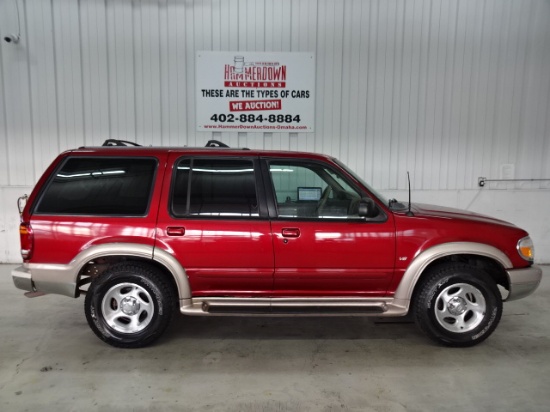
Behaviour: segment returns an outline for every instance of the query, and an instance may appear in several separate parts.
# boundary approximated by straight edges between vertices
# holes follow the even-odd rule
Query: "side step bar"
[[[182,300],[180,308],[181,313],[194,316],[221,315],[266,316],[351,316],[403,316],[407,314],[408,307],[395,305],[392,298],[233,298],[211,297],[203,297]]]

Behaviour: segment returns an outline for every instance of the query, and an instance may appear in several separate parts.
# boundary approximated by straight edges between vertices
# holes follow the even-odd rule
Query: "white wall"
[[[0,36],[18,31],[16,3],[20,13],[21,41],[18,45],[0,43],[0,262],[19,261],[16,198],[30,189],[44,169],[60,151],[83,145],[98,145],[108,138],[130,139],[146,145],[202,145],[211,137],[235,146],[316,151],[336,155],[376,187],[402,196],[406,187],[406,170],[410,170],[416,200],[467,208],[509,220],[531,231],[537,247],[538,262],[550,262],[550,217],[546,207],[550,202],[550,181],[477,186],[477,177],[497,178],[507,175],[505,165],[512,165],[514,178],[550,178],[550,2],[542,0],[414,0],[363,1],[359,0],[106,0],[0,0]],[[195,131],[194,59],[196,50],[251,51],[299,51],[316,52],[316,133],[208,133]]]

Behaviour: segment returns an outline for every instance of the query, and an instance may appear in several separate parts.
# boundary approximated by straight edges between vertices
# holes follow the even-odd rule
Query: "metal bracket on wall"
[[[485,186],[486,181],[487,182],[529,182],[546,181],[550,181],[550,178],[546,179],[488,179],[484,177],[479,177],[478,180],[478,185],[481,187]]]

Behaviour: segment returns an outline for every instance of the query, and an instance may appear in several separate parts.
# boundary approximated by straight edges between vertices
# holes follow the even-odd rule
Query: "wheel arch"
[[[449,262],[466,262],[474,266],[482,268],[497,284],[509,290],[509,280],[505,268],[513,267],[510,259],[500,250],[492,246],[484,244],[469,242],[454,242],[434,246],[424,251],[418,255],[408,267],[398,287],[395,292],[394,297],[398,302],[407,302],[407,307],[413,298],[417,287],[433,267]]]
[[[162,272],[170,281],[177,292],[179,299],[189,299],[191,295],[189,283],[184,269],[174,256],[163,250],[156,249],[149,245],[134,244],[128,243],[118,243],[114,244],[105,244],[93,246],[80,253],[70,264],[77,269],[75,297],[78,297],[83,287],[99,276],[114,264],[124,261],[131,261],[140,262],[154,267]]]

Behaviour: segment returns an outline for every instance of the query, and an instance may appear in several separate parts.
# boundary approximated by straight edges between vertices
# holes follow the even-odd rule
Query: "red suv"
[[[205,148],[179,148],[123,147],[121,141],[108,140],[103,147],[86,147],[61,153],[40,179],[24,207],[20,228],[23,265],[12,271],[15,286],[34,296],[50,292],[75,298],[85,293],[85,312],[89,325],[98,337],[116,347],[142,347],[162,335],[176,309],[186,315],[346,315],[399,317],[411,313],[419,327],[431,338],[451,346],[471,346],[484,340],[494,331],[502,315],[502,301],[526,297],[539,286],[542,271],[533,265],[534,249],[527,232],[509,223],[469,212],[425,205],[405,204],[384,198],[336,159],[319,154],[226,148],[221,142],[211,141]]]

